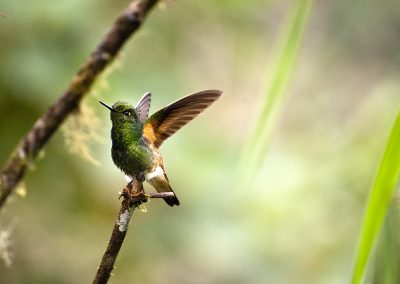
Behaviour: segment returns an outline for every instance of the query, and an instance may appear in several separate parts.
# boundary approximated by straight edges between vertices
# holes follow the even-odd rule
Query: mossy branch
[[[138,30],[147,15],[157,2],[157,0],[136,0],[131,3],[117,18],[110,30],[85,62],[71,81],[66,91],[36,122],[26,136],[22,138],[13,152],[0,172],[0,209],[4,206],[6,200],[14,190],[19,182],[22,180],[28,165],[33,162],[36,156],[70,113],[77,109],[81,100],[88,92],[96,80],[105,68],[111,63],[131,34]]]
[[[135,209],[143,203],[147,202],[148,198],[161,198],[174,196],[173,192],[158,193],[150,195],[145,194],[142,182],[139,182],[135,177],[125,188],[122,194],[123,198],[119,212],[108,244],[99,266],[93,282],[94,284],[107,283],[113,270],[116,259],[126,235],[129,225]]]

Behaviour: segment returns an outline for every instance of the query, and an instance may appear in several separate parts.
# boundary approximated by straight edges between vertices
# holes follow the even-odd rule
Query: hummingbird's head
[[[113,126],[121,125],[122,126],[124,125],[141,123],[139,119],[139,117],[134,107],[130,104],[126,102],[122,101],[118,101],[111,107],[103,102],[99,101],[101,104],[110,110],[110,116]]]

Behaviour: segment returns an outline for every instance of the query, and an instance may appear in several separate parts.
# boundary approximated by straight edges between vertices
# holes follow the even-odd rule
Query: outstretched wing
[[[218,90],[206,90],[186,96],[174,102],[150,116],[145,123],[143,131],[143,136],[158,148],[165,140],[194,118],[205,109],[209,106],[221,96],[222,92]]]
[[[135,109],[138,114],[139,118],[142,123],[144,123],[148,117],[151,101],[151,93],[148,92],[144,94],[135,107]]]

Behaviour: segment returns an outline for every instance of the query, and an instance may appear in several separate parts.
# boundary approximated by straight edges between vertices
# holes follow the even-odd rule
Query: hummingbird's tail
[[[181,204],[180,203],[176,195],[172,189],[171,186],[169,191],[174,193],[174,196],[170,197],[165,197],[164,200],[168,205],[172,207],[172,206],[177,205],[177,206]]]
[[[180,203],[174,192],[169,184],[168,179],[162,167],[158,166],[154,171],[149,173],[145,176],[147,181],[159,192],[171,192],[175,195],[162,198],[164,199],[164,200],[169,206],[180,205]]]

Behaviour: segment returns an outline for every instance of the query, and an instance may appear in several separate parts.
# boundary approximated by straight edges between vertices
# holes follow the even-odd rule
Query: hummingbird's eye
[[[129,116],[133,113],[132,112],[128,110],[129,111],[124,111],[123,114],[127,116]]]

